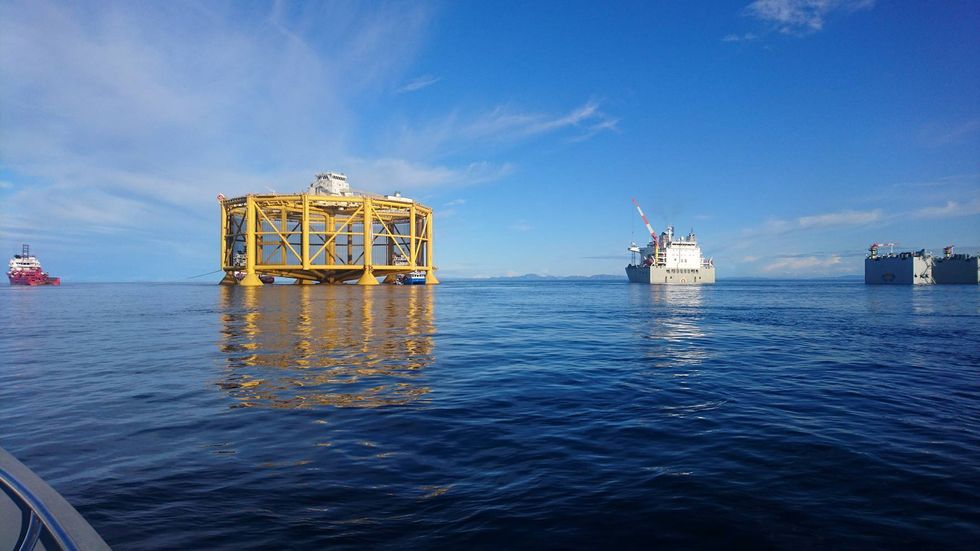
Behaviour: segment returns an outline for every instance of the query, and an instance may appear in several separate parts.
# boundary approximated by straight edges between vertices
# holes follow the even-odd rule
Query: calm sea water
[[[507,282],[449,282],[437,287],[274,286],[255,290],[204,285],[66,284],[60,288],[0,288],[0,444],[55,486],[116,549],[443,547],[508,548],[749,546],[763,548],[970,547],[980,540],[980,295],[977,286],[867,287],[859,282],[724,281],[709,287],[653,287],[617,282]]]

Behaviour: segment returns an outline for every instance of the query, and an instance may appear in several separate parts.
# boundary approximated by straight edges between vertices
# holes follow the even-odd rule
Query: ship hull
[[[398,276],[397,283],[401,285],[426,285],[426,278],[424,274],[406,274],[404,275]]]
[[[973,256],[967,256],[964,255],[955,257],[936,259],[933,268],[933,275],[936,284],[968,284],[975,285],[980,284],[980,258]]]
[[[933,277],[933,258],[926,256],[900,255],[865,259],[865,283],[871,285],[928,285],[936,283]]]
[[[639,283],[655,285],[692,285],[711,284],[715,283],[715,267],[711,267],[695,269],[683,269],[662,267],[629,265],[625,268],[630,283]]]
[[[21,276],[8,274],[8,280],[11,286],[43,286],[45,285],[60,286],[60,278],[56,277],[40,276]]]

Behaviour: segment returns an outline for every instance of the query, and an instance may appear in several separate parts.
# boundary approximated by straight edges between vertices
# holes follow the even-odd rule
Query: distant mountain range
[[[543,275],[530,273],[528,274],[509,276],[499,276],[476,278],[461,278],[459,279],[484,280],[612,280],[620,280],[626,278],[620,275],[606,274],[557,276],[553,275]]]
[[[863,280],[864,276],[860,274],[845,274],[847,275],[831,276],[811,276],[803,277],[799,276],[795,277],[791,276],[736,276],[723,278],[719,278],[719,280],[804,280]]]

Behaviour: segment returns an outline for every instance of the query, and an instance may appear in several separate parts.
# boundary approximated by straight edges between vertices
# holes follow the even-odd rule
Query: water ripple
[[[0,444],[50,480],[117,549],[445,547],[507,548],[638,547],[970,548],[980,537],[976,491],[980,484],[980,298],[977,287],[877,288],[844,282],[745,282],[702,287],[653,287],[611,282],[451,282],[435,288],[294,286],[242,289],[197,285],[67,285],[53,289],[0,289],[0,424]]]

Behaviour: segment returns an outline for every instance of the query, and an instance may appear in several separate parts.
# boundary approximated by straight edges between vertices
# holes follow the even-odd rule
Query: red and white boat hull
[[[11,285],[33,286],[48,285],[60,285],[60,278],[49,276],[42,268],[36,257],[30,255],[29,246],[24,244],[22,254],[14,255],[9,262],[7,276]]]
[[[17,271],[7,273],[8,279],[11,285],[37,286],[42,285],[60,285],[60,278],[56,277],[49,277],[46,273],[38,271]]]

